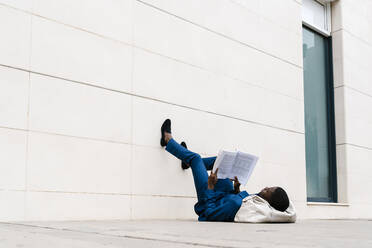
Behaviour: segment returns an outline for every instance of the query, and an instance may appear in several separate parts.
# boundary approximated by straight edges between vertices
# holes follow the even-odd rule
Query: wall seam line
[[[15,128],[0,126],[0,129],[6,129],[18,131],[27,132],[46,135],[63,137],[76,139],[81,140],[85,140],[99,142],[114,143],[112,144],[124,145],[143,148],[159,150],[164,150],[164,148],[163,147],[145,144],[137,143],[132,143],[116,141],[107,140],[95,138],[87,137],[82,137],[64,134],[55,133],[42,131],[34,130],[28,130],[17,128]],[[265,163],[274,164],[280,166],[288,166],[288,163],[279,163],[275,161],[263,159],[259,160],[263,163]],[[215,156],[215,153],[211,153],[202,151],[199,152],[199,154],[205,157],[208,157]]]
[[[156,6],[148,3],[141,0],[134,0],[136,1],[150,7],[174,17],[183,21],[191,24],[205,30],[215,34],[229,40],[242,45],[245,46],[274,58],[281,61],[296,67],[302,69],[302,66],[296,64],[288,60],[279,57],[273,54],[267,52],[263,50],[257,48],[244,42],[237,40],[222,33],[213,30],[207,27],[205,27],[199,24],[172,13]]]
[[[349,34],[349,35],[362,42],[366,44],[364,45],[366,45],[372,48],[372,43],[369,43],[371,42],[365,40],[357,35],[356,35],[350,31],[344,28],[340,28],[340,30],[341,30]]]
[[[30,134],[29,130],[30,124],[30,112],[31,92],[31,75],[30,71],[31,67],[32,47],[32,29],[33,25],[32,24],[33,18],[34,17],[30,16],[30,32],[29,36],[30,40],[29,41],[30,51],[28,61],[28,66],[29,70],[28,75],[28,80],[27,111],[27,120],[26,129],[27,127],[26,136],[26,141],[25,172],[25,179],[24,177],[25,183],[24,204],[23,206],[24,210],[24,218],[27,219],[27,198],[28,198],[27,194],[29,189],[28,184],[29,159],[30,157],[29,153],[30,151]]]
[[[304,102],[304,99],[289,95],[280,91],[273,89],[264,87],[259,83],[249,82],[245,80],[232,75],[211,70],[198,65],[195,65],[191,63],[159,53],[136,45],[128,44],[122,44],[147,53],[158,56],[167,59],[171,60],[177,63],[195,68],[207,73],[232,80],[234,80],[250,86],[256,88],[275,93],[276,94],[287,97],[300,102]],[[72,79],[68,79],[63,77],[35,71],[31,71],[36,74],[39,74],[52,77],[64,79],[70,81],[74,81],[78,82],[83,83],[83,82]],[[26,69],[14,66],[4,64],[0,64],[0,66],[16,69],[24,71],[30,71]]]
[[[372,98],[372,95],[371,95],[360,90],[349,86],[344,83],[343,85],[340,85],[336,87],[334,87],[334,89],[341,88],[343,87],[359,93],[368,97]]]
[[[67,194],[76,194],[91,195],[95,195],[116,196],[126,196],[130,197],[131,195],[141,197],[150,197],[169,198],[179,198],[192,199],[196,199],[197,197],[196,196],[178,195],[157,194],[139,194],[123,193],[103,192],[91,192],[73,191],[53,190],[34,190],[30,189],[32,190],[28,190],[28,192],[37,193],[46,193]],[[25,192],[24,190],[16,189],[8,189],[0,188],[0,191],[13,192]]]
[[[0,3],[0,5],[14,9],[36,17],[68,27],[73,29],[93,35],[108,41],[120,43],[120,44],[133,47],[133,48],[141,50],[150,53],[150,54],[160,56],[160,57],[175,61],[181,64],[196,68],[215,75],[225,77],[229,79],[235,80],[251,86],[273,92],[277,94],[291,98],[295,100],[303,102],[303,98],[298,98],[276,90],[268,88],[262,87],[259,83],[249,82],[231,75],[217,71],[214,71],[199,65],[195,65],[189,62],[183,61],[155,51],[150,50],[146,48],[135,45],[133,40],[132,44],[127,42],[96,33],[88,30],[68,24],[52,19],[39,15],[23,10],[19,9]],[[303,69],[302,67],[298,68],[299,69]]]
[[[200,28],[215,34],[219,36],[234,42],[250,48],[271,57],[291,65],[296,67],[302,69],[302,66],[296,64],[288,60],[279,57],[275,55],[241,41],[237,40],[222,33],[213,30],[179,16],[157,7],[153,5],[147,3],[140,0],[134,0],[157,10],[189,23]],[[105,39],[126,44],[127,45],[134,45],[123,41],[117,40],[113,38],[103,35],[72,25],[68,24],[37,14],[32,11],[23,10],[6,4],[0,3],[0,6],[4,6],[15,10],[35,16],[53,22],[75,29],[95,35]]]
[[[263,127],[266,127],[298,134],[304,134],[304,132],[293,130],[287,128],[279,127],[264,123],[254,121],[241,118],[240,117],[230,116],[229,115],[201,109],[194,107],[188,106],[167,101],[150,97],[129,92],[118,90],[108,88],[101,86],[96,85],[89,83],[63,78],[64,77],[53,76],[39,72],[29,71],[30,73],[39,75],[53,78],[63,80],[70,83],[74,83],[101,89],[113,92],[115,92],[144,99],[158,102],[178,107],[205,113],[211,114],[217,116],[223,117],[240,121]],[[3,66],[15,69],[19,68],[3,65],[0,64],[0,66]],[[19,69],[26,72],[28,71],[24,69]]]
[[[359,145],[351,143],[339,143],[335,145],[338,146],[347,145],[351,146],[367,150],[371,150],[372,152],[372,147],[364,146]]]
[[[130,148],[130,214],[129,218],[133,220],[133,175],[134,167],[133,163],[134,159],[134,145],[131,145]],[[133,94],[134,91],[134,51],[135,47],[132,47],[131,56],[131,85],[130,89]],[[134,98],[135,97],[131,96],[131,126],[131,138],[130,143],[133,144],[134,142],[134,134],[133,130],[134,130],[133,126],[134,122],[133,119],[134,113],[133,115],[134,109]],[[131,30],[131,41],[133,45],[134,43],[134,21],[132,21]],[[132,8],[132,13],[134,13],[134,0],[131,0]]]

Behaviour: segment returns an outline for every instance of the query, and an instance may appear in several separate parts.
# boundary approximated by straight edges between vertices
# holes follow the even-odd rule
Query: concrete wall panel
[[[133,0],[82,0],[78,1],[70,0],[61,1],[55,0],[33,0],[33,12],[41,16],[69,25],[116,40],[131,43],[132,39],[133,13],[132,7],[133,5]]]
[[[27,132],[19,130],[15,130],[4,128],[0,128],[0,190],[25,190],[25,185],[27,149]]]
[[[64,80],[32,74],[31,79],[30,102],[30,129],[40,131],[67,135],[92,138],[113,141],[129,143],[131,138],[131,96],[120,93],[88,86]]]
[[[31,27],[31,16],[23,12],[7,7],[3,5],[0,5],[0,29],[2,33],[0,41],[0,64],[25,69],[29,69],[30,63],[30,53]]]
[[[32,19],[32,45],[31,70],[36,72],[86,83],[101,86],[106,88],[129,92],[131,88],[131,66],[132,48],[120,42],[109,40],[99,36],[42,18],[34,16]]]
[[[0,126],[7,127],[16,128],[20,128],[27,129],[27,120],[29,95],[29,73],[22,71],[13,69],[6,67],[0,67]]]
[[[34,191],[86,192],[90,193],[127,194],[131,194],[131,165],[130,145],[106,142],[54,135],[36,133],[30,132],[28,148],[29,155],[28,159],[27,188]]]

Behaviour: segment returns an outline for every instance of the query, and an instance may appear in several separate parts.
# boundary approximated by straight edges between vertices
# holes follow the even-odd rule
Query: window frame
[[[325,55],[325,61],[327,66],[326,71],[326,78],[327,86],[326,90],[327,100],[327,113],[328,145],[328,152],[329,179],[329,183],[330,197],[325,198],[317,197],[307,197],[307,202],[338,202],[337,179],[337,167],[336,152],[335,117],[334,107],[333,66],[332,41],[331,32],[331,2],[334,0],[309,0],[314,1],[324,6],[324,29],[315,25],[316,24],[307,21],[302,18],[302,27],[306,28],[323,36],[326,40],[326,48],[328,52]]]
[[[331,5],[330,1],[322,0],[308,0],[310,1],[314,1],[320,4],[324,7],[324,14],[325,24],[324,22],[325,29],[322,28],[315,25],[315,24],[303,19],[302,17],[302,24],[307,27],[323,35],[324,36],[329,37],[331,34]]]
[[[330,197],[307,197],[307,202],[331,202],[338,203],[337,180],[337,171],[336,148],[335,125],[334,90],[333,69],[332,38],[331,36],[327,36],[320,34],[326,41],[326,47],[327,53],[325,53],[326,73],[326,84],[327,120],[328,158],[329,180],[329,187]],[[317,31],[310,28],[303,24],[303,29],[307,29],[311,31],[319,34]]]

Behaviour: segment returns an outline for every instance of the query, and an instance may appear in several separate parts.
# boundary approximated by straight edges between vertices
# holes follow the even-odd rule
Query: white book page
[[[258,157],[255,156],[247,153],[242,152],[238,152],[236,157],[235,162],[230,172],[232,174],[228,177],[233,179],[236,175],[241,185],[246,185],[253,171],[258,160]]]
[[[221,150],[218,155],[214,165],[213,167],[213,171],[214,173],[218,167],[218,171],[217,178],[222,179],[226,178],[230,178],[232,168],[235,161],[236,155],[237,157],[237,152],[235,152],[223,151]]]

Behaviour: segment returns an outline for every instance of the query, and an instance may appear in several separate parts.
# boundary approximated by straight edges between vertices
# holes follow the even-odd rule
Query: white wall
[[[372,209],[372,200],[369,196],[368,190],[372,187],[371,175],[372,171],[371,165],[372,159],[372,73],[371,69],[372,61],[372,18],[370,14],[372,11],[372,2],[365,0],[360,1],[342,0],[335,5],[335,13],[338,17],[334,18],[333,30],[334,44],[335,62],[335,96],[338,107],[336,110],[336,129],[337,135],[336,139],[339,158],[339,169],[341,176],[341,183],[345,184],[344,189],[340,192],[342,200],[346,202],[350,205],[350,211],[349,216],[352,218],[372,218],[371,207]]]
[[[165,118],[172,118],[174,136],[178,141],[185,140],[191,149],[205,155],[215,155],[220,148],[237,148],[259,155],[260,161],[246,190],[253,193],[268,185],[281,185],[287,190],[302,218],[323,216],[317,209],[306,205],[306,192],[302,62],[301,2],[293,0],[271,1],[211,0],[200,1],[148,0],[96,0],[66,1],[48,0],[18,1],[0,0],[0,28],[2,35],[0,42],[0,209],[0,220],[126,219],[133,218],[196,218],[192,208],[196,200],[191,171],[181,171],[179,162],[159,146],[160,126]],[[360,146],[369,146],[367,137],[359,137],[368,143],[352,141]],[[358,148],[346,146],[351,155]]]

